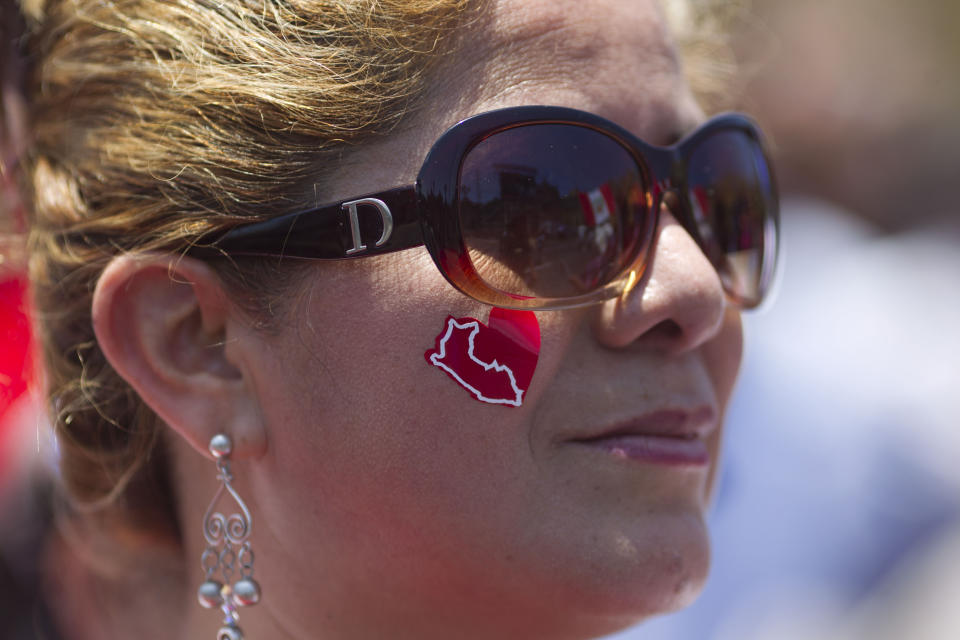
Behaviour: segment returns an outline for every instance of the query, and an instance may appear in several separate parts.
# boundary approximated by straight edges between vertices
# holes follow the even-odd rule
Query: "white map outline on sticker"
[[[474,341],[480,330],[479,321],[475,320],[461,324],[457,322],[455,318],[449,317],[446,331],[438,345],[438,351],[430,355],[430,360],[433,365],[444,370],[453,377],[479,400],[493,404],[505,404],[518,407],[522,405],[522,398],[524,391],[518,387],[514,374],[509,366],[500,364],[495,358],[491,363],[484,362],[476,357],[474,353],[475,346]],[[460,377],[458,373],[441,361],[446,355],[446,344],[455,328],[462,330],[472,329],[468,339],[469,345],[467,355],[475,363],[483,367],[486,372],[492,369],[498,372],[506,372],[510,381],[511,388],[515,393],[515,399],[502,399],[488,398]]]

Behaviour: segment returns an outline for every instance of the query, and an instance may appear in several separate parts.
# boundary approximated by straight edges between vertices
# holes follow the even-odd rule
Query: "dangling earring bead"
[[[249,510],[232,485],[233,477],[230,470],[230,456],[232,452],[232,442],[226,434],[217,434],[211,439],[209,450],[216,461],[220,485],[204,516],[203,531],[207,546],[201,558],[201,565],[205,574],[205,580],[198,589],[198,600],[204,608],[220,607],[224,615],[223,626],[218,633],[217,640],[243,640],[244,636],[238,625],[238,608],[257,604],[261,596],[260,588],[254,577],[254,554],[248,539],[251,531],[252,519]],[[235,500],[237,511],[226,516],[215,509],[225,491]],[[232,579],[239,563],[239,579],[231,584]]]

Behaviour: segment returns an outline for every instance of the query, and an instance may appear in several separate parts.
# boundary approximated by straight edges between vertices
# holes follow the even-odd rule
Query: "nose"
[[[694,349],[711,339],[720,331],[728,302],[716,271],[693,239],[664,206],[645,272],[635,286],[617,298],[603,302],[593,320],[594,333],[600,344],[612,348],[621,348],[637,343],[672,353],[679,353]]]

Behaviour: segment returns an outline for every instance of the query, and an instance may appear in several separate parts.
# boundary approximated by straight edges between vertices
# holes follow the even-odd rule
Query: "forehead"
[[[482,4],[482,11],[461,29],[455,51],[434,68],[422,105],[398,130],[383,140],[352,152],[333,181],[336,191],[346,196],[412,183],[429,148],[443,131],[465,117],[493,109],[528,104],[556,105],[588,110],[620,124],[650,142],[664,144],[691,128],[700,116],[684,80],[678,56],[659,5],[655,0],[491,0]]]
[[[460,49],[438,85],[440,101],[459,111],[535,103],[568,106],[596,112],[644,135],[651,121],[674,117],[679,103],[686,98],[679,60],[659,5],[655,0],[496,0],[487,7],[488,13],[465,33]]]

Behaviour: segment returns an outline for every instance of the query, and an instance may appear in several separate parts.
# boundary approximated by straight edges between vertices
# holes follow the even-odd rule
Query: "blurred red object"
[[[13,275],[0,280],[0,482],[2,482],[10,465],[8,463],[16,421],[12,418],[16,412],[10,410],[17,400],[28,390],[33,378],[33,361],[31,328],[28,310],[26,278],[19,275]]]

